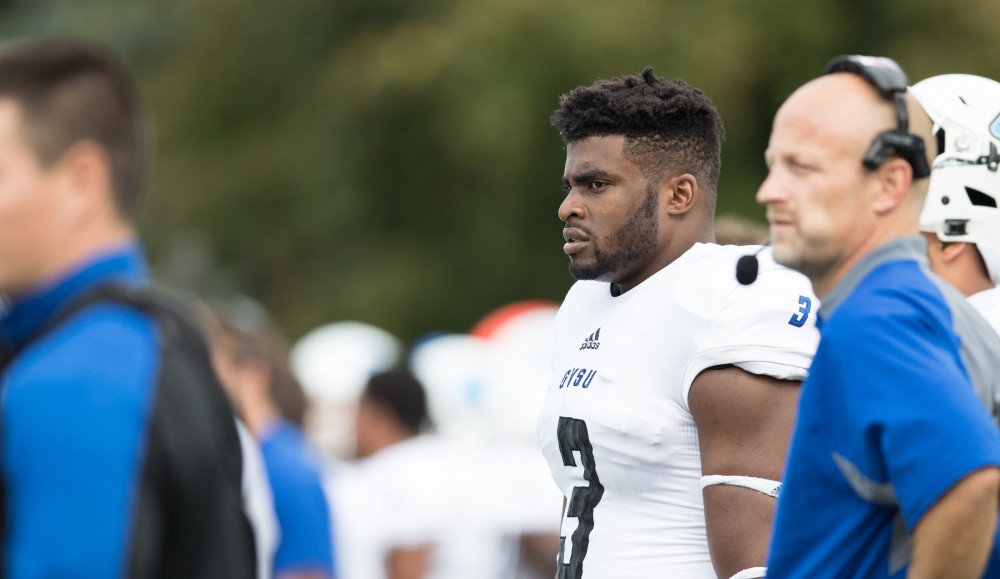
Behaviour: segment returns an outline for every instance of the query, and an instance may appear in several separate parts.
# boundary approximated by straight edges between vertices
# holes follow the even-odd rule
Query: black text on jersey
[[[597,330],[584,340],[579,349],[584,350],[590,349],[595,350],[599,349],[600,345],[599,339],[600,337],[600,327]]]

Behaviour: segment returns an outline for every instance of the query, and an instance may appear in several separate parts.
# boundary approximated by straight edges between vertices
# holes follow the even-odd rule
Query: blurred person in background
[[[242,489],[244,510],[253,531],[257,564],[257,579],[268,579],[273,577],[273,563],[280,533],[274,503],[274,499],[260,444],[240,418],[234,415],[242,453]],[[195,313],[200,328],[207,340],[216,376],[222,381],[218,368],[218,342],[222,334],[222,327],[218,318],[205,302],[190,294],[180,295]]]
[[[934,121],[934,132],[939,149],[933,164],[927,195],[920,219],[920,228],[927,242],[928,259],[932,270],[958,288],[995,329],[1000,332],[1000,233],[1000,90],[1000,83],[983,77],[963,74],[947,74],[929,78],[915,84],[910,90]]]
[[[565,500],[558,578],[642,578],[656,576],[698,577],[763,577],[770,527],[794,417],[799,381],[805,377],[818,339],[811,310],[815,301],[806,277],[773,263],[764,249],[755,285],[739,285],[734,274],[745,247],[715,245],[713,225],[724,128],[714,105],[704,93],[680,80],[666,81],[648,68],[639,76],[629,75],[576,88],[563,96],[551,120],[566,144],[562,202],[558,209],[571,275],[578,280],[569,291],[556,317],[553,371],[538,424],[544,455]]]
[[[280,534],[273,564],[274,576],[278,579],[329,579],[334,577],[335,566],[329,504],[322,483],[325,467],[318,453],[305,438],[301,428],[306,409],[306,398],[287,364],[287,355],[263,308],[248,298],[236,298],[212,308],[219,323],[212,340],[214,363],[223,385],[250,431],[259,442],[273,496]]]
[[[958,289],[995,330],[1000,331],[1000,248],[1000,152],[1000,83],[984,77],[965,74],[946,74],[925,79],[913,85],[910,91],[932,119],[937,155],[933,162],[927,194],[920,218],[920,229],[927,243],[927,255],[931,269]],[[996,540],[985,577],[1000,577],[1000,535]]]
[[[476,432],[466,431],[471,441],[430,433],[428,396],[422,384],[407,368],[399,367],[373,375],[367,382],[357,404],[355,430],[357,460],[334,475],[330,481],[344,579],[463,579],[468,577],[505,579],[551,577],[558,536],[531,534],[505,496],[532,492],[529,484],[514,483],[525,478],[506,472],[519,467],[519,455],[484,441]]]
[[[335,467],[329,472],[333,475],[355,456],[354,426],[357,402],[369,378],[400,363],[403,353],[403,344],[397,337],[383,329],[367,323],[354,320],[342,320],[321,325],[309,331],[295,342],[290,351],[290,365],[307,398],[307,411],[304,418],[304,427],[308,438],[323,452],[324,456]]]
[[[470,476],[480,477],[479,496],[517,496],[517,500],[484,500],[471,497],[463,510],[463,526],[476,529],[478,539],[473,543],[474,534],[464,530],[469,558],[480,562],[483,576],[505,578],[553,577],[559,538],[559,520],[553,516],[553,505],[558,505],[560,494],[551,479],[533,430],[548,378],[552,341],[552,323],[557,306],[547,302],[525,301],[506,305],[485,316],[468,334],[439,334],[420,340],[410,350],[409,365],[427,389],[430,412],[439,435],[451,442]]]
[[[381,452],[405,442],[412,442],[430,425],[425,389],[410,372],[398,368],[374,375],[368,382],[359,400],[355,425],[356,459],[368,459]]]
[[[243,462],[242,487],[245,512],[253,530],[257,562],[257,578],[262,579],[273,578],[273,563],[280,533],[274,502],[274,498],[260,445],[246,426],[240,419],[236,418],[236,423],[241,445]]]
[[[5,577],[80,577],[249,578],[254,576],[254,546],[241,495],[241,450],[231,408],[212,370],[207,347],[190,314],[148,287],[148,269],[136,229],[148,147],[145,113],[138,91],[125,67],[103,48],[77,41],[45,40],[10,46],[0,54],[0,291],[9,297],[9,308],[0,325],[4,364],[2,388],[2,461],[0,467],[3,562]]]
[[[307,422],[310,434],[320,441],[336,467],[329,470],[327,483],[333,505],[339,570],[343,579],[385,578],[389,559],[398,573],[406,559],[429,559],[427,577],[533,578],[550,577],[558,536],[552,530],[549,494],[552,482],[537,453],[530,408],[532,381],[514,367],[534,368],[537,356],[546,367],[548,354],[535,352],[537,343],[551,342],[551,315],[545,306],[514,317],[527,323],[513,323],[507,315],[501,324],[487,323],[489,336],[435,334],[420,340],[405,357],[401,340],[382,329],[359,321],[340,321],[322,325],[304,335],[292,348],[292,364],[315,408]],[[425,390],[424,413],[435,427],[406,428],[381,404],[382,411],[366,397],[359,417],[359,403],[371,378],[404,363],[420,376],[402,382]],[[444,465],[420,469],[420,478],[399,478],[393,464]],[[402,441],[373,452],[372,433],[392,431],[393,436],[374,436]],[[515,509],[508,503],[482,498],[512,492],[522,499]],[[506,365],[497,364],[493,352],[500,346],[517,359]],[[397,497],[397,515],[384,516],[383,497]],[[395,401],[396,406],[412,407],[416,402]],[[507,377],[501,385],[494,379],[498,372]]]
[[[343,579],[421,579],[430,576],[435,530],[427,519],[428,512],[440,508],[440,492],[446,492],[450,485],[427,485],[426,480],[441,481],[452,466],[433,438],[421,434],[429,424],[426,395],[422,386],[411,374],[401,369],[392,369],[375,374],[366,382],[357,403],[354,424],[354,443],[356,462],[349,468],[342,469],[332,477],[330,490],[337,529],[338,550],[342,555]]]

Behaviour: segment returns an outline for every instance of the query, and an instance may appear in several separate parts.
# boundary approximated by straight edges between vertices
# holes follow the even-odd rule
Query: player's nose
[[[585,208],[579,196],[572,189],[563,200],[558,209],[558,218],[564,222],[574,218],[579,219],[584,217],[586,213]]]

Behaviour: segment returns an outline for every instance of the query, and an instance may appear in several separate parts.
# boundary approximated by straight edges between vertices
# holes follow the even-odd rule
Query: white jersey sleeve
[[[714,366],[734,365],[750,373],[790,380],[804,380],[819,340],[814,318],[819,309],[819,301],[812,292],[808,281],[800,274],[777,265],[771,258],[769,249],[759,254],[760,272],[756,281],[746,287],[736,282],[734,274],[727,276],[727,268],[714,268],[698,273],[707,277],[722,271],[722,278],[703,280],[718,291],[698,291],[700,284],[691,284],[689,295],[679,296],[692,308],[707,312],[704,330],[696,337],[695,351],[684,371],[682,385],[685,402],[692,383],[699,373]]]

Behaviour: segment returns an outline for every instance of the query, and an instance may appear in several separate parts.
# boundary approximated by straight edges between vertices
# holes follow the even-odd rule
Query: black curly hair
[[[668,80],[654,75],[652,67],[647,67],[640,76],[628,75],[609,80],[600,80],[589,86],[579,87],[560,97],[560,106],[549,119],[567,143],[597,136],[622,135],[627,139],[623,154],[641,168],[647,179],[660,179],[672,171],[688,172],[695,176],[700,186],[709,193],[709,200],[713,208],[721,166],[721,147],[724,136],[724,127],[721,118],[711,101],[703,92],[681,80]]]

